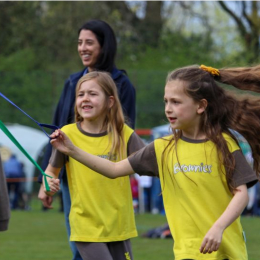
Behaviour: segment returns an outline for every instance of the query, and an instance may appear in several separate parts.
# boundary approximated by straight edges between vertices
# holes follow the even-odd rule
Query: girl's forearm
[[[216,222],[215,222],[213,226],[215,226],[223,230],[223,231],[239,217],[248,203],[248,196],[247,187],[246,185],[242,185],[238,187],[236,192],[235,190],[235,194],[233,198],[226,209]]]
[[[74,147],[69,150],[68,155],[86,166],[95,171],[109,178],[115,178],[128,175],[135,173],[134,172],[127,158],[121,161],[117,162],[113,162],[108,160],[88,153],[75,146],[72,146]]]

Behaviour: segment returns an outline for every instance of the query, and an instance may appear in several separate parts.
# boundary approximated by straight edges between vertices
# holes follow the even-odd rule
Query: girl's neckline
[[[93,137],[99,137],[107,135],[107,131],[106,131],[99,133],[90,133],[83,130],[80,124],[80,122],[77,122],[76,125],[78,129],[82,134]]]
[[[183,136],[182,135],[180,139],[186,142],[193,143],[203,143],[208,141],[208,139],[207,138],[203,139],[193,139]]]

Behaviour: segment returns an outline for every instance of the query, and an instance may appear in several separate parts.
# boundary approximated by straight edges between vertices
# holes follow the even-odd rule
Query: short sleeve
[[[56,168],[61,168],[65,165],[68,160],[68,156],[67,156],[64,154],[60,152],[54,148],[52,150],[51,156],[49,162],[51,165],[52,166]]]
[[[134,132],[133,132],[129,139],[127,146],[127,152],[128,156],[144,147],[145,145],[141,138]]]
[[[258,181],[257,177],[255,173],[251,167],[248,163],[244,155],[243,155],[241,150],[238,150],[233,153],[235,160],[235,169],[233,177],[233,179],[235,187],[237,187],[241,185],[246,184],[248,188],[249,188],[256,184]]]
[[[154,142],[151,143],[135,153],[129,157],[128,158],[130,164],[134,171],[140,175],[155,176],[159,177],[158,165],[157,162],[154,145]]]

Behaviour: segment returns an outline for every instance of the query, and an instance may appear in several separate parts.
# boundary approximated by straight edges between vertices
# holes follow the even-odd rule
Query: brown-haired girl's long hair
[[[254,91],[260,93],[260,66],[240,68],[234,68],[218,69],[219,75],[215,75],[202,69],[199,66],[195,65],[173,70],[167,77],[166,82],[178,79],[185,82],[185,90],[188,96],[197,102],[203,99],[207,99],[208,105],[202,117],[200,128],[204,131],[208,139],[216,145],[218,152],[220,162],[224,165],[226,172],[226,177],[229,188],[232,192],[234,189],[234,183],[232,182],[235,165],[235,160],[233,156],[230,152],[222,133],[225,133],[231,136],[236,140],[230,130],[234,130],[241,134],[248,142],[252,150],[252,154],[254,161],[253,167],[259,179],[260,171],[260,98],[252,95],[239,95],[226,91],[218,85],[216,81],[230,85],[242,90]],[[167,149],[181,137],[181,131],[172,130],[174,134],[169,144],[162,155],[165,156]]]
[[[112,145],[110,151],[109,155],[111,160],[115,153],[119,153],[119,159],[123,159],[126,155],[125,148],[125,144],[122,131],[124,126],[125,121],[122,109],[121,104],[118,97],[117,88],[111,76],[106,72],[94,71],[88,73],[80,78],[77,84],[76,89],[76,97],[77,97],[80,87],[83,82],[91,80],[95,80],[100,87],[101,87],[104,92],[107,99],[107,108],[104,109],[106,115],[105,119],[103,123],[103,128],[105,128],[109,136]],[[75,122],[82,122],[83,119],[78,112],[75,104],[74,110],[75,112]],[[108,101],[110,96],[114,96],[114,103],[110,109]]]

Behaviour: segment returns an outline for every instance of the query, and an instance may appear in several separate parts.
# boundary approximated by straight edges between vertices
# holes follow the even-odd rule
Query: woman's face
[[[88,30],[81,30],[78,40],[78,52],[84,66],[88,67],[89,71],[93,71],[93,69],[94,69],[101,51],[101,47],[95,35],[92,31]]]

